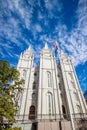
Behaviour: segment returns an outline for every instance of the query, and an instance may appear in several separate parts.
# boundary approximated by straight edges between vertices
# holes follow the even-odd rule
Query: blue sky
[[[53,45],[54,41],[57,41],[59,45],[61,44],[62,49],[66,54],[70,56],[74,64],[80,84],[83,91],[84,92],[87,88],[87,0],[4,0],[0,0],[0,59],[4,59],[8,60],[11,64],[11,65],[16,67],[19,57],[20,53],[22,52],[29,47],[30,43],[32,46],[35,57],[35,63],[39,62],[38,61],[39,55],[41,50],[46,42],[48,43],[49,48],[53,49]]]

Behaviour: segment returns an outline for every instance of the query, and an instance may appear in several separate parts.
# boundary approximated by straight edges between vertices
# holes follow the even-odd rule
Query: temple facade
[[[34,55],[32,51],[32,48],[30,47],[22,54],[20,56],[17,68],[19,70],[20,74],[20,78],[25,80],[25,84],[24,84],[22,93],[17,94],[16,100],[16,104],[18,107],[18,112],[16,117],[16,121],[15,125],[22,128],[22,130],[71,130],[75,130],[80,127],[79,123],[82,119],[86,120],[87,118],[87,107],[81,90],[75,70],[72,62],[70,58],[62,51],[60,51],[59,60],[58,65],[56,62],[55,57],[49,49],[47,44],[45,44],[45,46],[42,50],[40,54],[40,63],[38,67],[34,67]]]

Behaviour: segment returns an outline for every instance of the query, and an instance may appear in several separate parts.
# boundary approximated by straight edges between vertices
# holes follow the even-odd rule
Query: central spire
[[[43,48],[48,49],[48,45],[46,41],[45,46],[45,47]]]

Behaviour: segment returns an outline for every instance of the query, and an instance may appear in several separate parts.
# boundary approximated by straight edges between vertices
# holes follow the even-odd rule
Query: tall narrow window
[[[59,82],[59,88],[61,91],[61,84]]]
[[[47,74],[48,80],[48,87],[51,87],[51,74],[48,70]]]
[[[66,118],[66,113],[65,106],[63,104],[62,107],[63,117]]]
[[[47,98],[48,103],[47,101],[48,105],[47,104],[48,113],[49,115],[53,114],[53,106],[52,95],[53,94],[49,93],[47,95],[48,100]]]
[[[37,83],[33,82],[33,87],[32,88],[33,90],[36,89],[36,84]]]
[[[48,106],[49,110],[49,114],[51,114],[51,97],[52,96],[48,95],[48,104],[49,108]]]
[[[32,93],[32,99],[35,100],[36,98],[36,93]]]

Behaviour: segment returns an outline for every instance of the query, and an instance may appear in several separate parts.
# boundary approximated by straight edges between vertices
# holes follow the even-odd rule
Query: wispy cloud
[[[22,0],[12,0],[11,2],[8,0],[5,1],[1,0],[1,4],[0,21],[0,39],[1,45],[0,43],[1,49],[0,47],[1,54],[0,52],[1,57],[7,57],[7,53],[10,58],[11,57],[16,53],[17,56],[18,54],[31,44],[34,46],[34,52],[37,59],[39,58],[37,51],[37,47],[39,52],[46,41],[47,42],[48,42],[50,49],[51,47],[52,49],[54,40],[58,41],[59,45],[61,42],[61,47],[64,51],[68,53],[73,60],[75,66],[79,64],[84,63],[87,61],[87,37],[87,16],[86,11],[87,13],[86,1],[80,0],[79,0],[78,7],[75,13],[75,17],[78,21],[76,25],[73,24],[74,27],[69,33],[66,24],[63,24],[63,11],[62,13],[63,6],[61,1],[59,0],[53,0],[55,1],[48,0],[44,0],[43,2],[40,0],[36,2],[35,0],[28,0],[30,1]],[[15,51],[15,47],[17,47],[17,51]],[[6,53],[4,53],[4,49],[5,51]]]
[[[87,77],[85,76],[87,72],[86,68],[85,70],[84,68],[82,71],[81,69],[81,74],[78,75],[78,77],[81,87],[83,91],[87,90],[87,84],[86,80],[87,82]]]
[[[52,0],[45,0],[44,3],[45,1],[45,6],[48,13],[48,17],[52,18],[55,17],[60,17],[55,15],[54,14],[54,10],[55,8],[55,12],[58,13],[62,10],[62,3],[58,0],[50,1]]]

